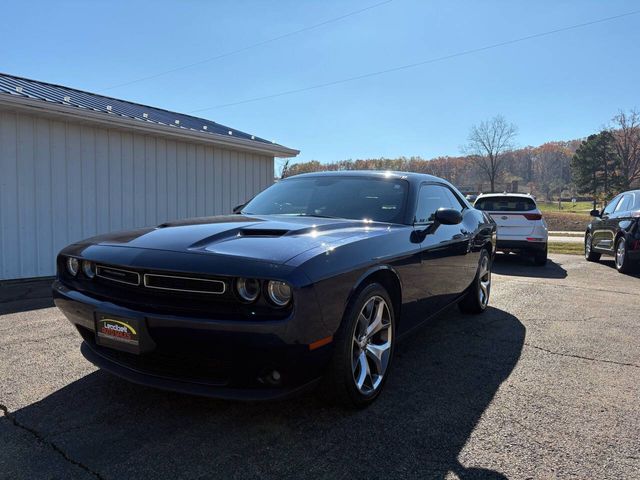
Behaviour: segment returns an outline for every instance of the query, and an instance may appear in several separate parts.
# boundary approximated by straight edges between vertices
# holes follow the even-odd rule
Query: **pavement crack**
[[[609,293],[621,294],[635,296],[637,295],[637,292],[624,291],[618,290],[612,290],[604,288],[588,287],[580,285],[570,284],[563,284],[562,287],[565,288],[569,288],[581,290],[587,290],[590,292],[596,291],[600,292]],[[534,282],[514,279],[510,279],[510,283],[521,284],[531,287],[531,285],[540,285],[553,287],[557,287],[558,283],[551,282],[547,281],[538,281]]]
[[[45,438],[41,433],[34,429],[25,425],[19,421],[14,416],[5,405],[0,403],[0,411],[4,412],[4,417],[8,419],[14,426],[23,430],[29,433],[39,442],[49,447],[61,456],[68,462],[80,468],[96,478],[100,480],[105,480],[103,476],[88,467],[82,463],[72,458],[61,448],[53,442]]]
[[[17,341],[11,342],[7,342],[1,345],[0,346],[0,350],[5,350],[9,347],[17,346],[21,346],[29,344],[37,344],[43,342],[43,338],[39,338],[35,339],[22,339]],[[66,333],[63,334],[46,337],[45,341],[49,341],[62,338],[67,338],[70,336]]]
[[[566,353],[553,351],[527,342],[523,342],[525,346],[532,348],[554,355],[562,356],[596,362],[613,364],[623,366],[628,366],[636,368],[640,368],[640,365],[632,363],[621,362],[612,360],[598,358]]]
[[[640,368],[639,364],[623,362],[580,355],[561,352],[554,351],[525,341],[521,345],[538,350],[549,354],[590,361],[601,363],[605,363],[636,368]],[[464,331],[464,330],[457,333],[474,336],[486,340],[493,340],[479,334],[475,331]],[[501,339],[500,342],[513,344],[518,343],[508,340]]]

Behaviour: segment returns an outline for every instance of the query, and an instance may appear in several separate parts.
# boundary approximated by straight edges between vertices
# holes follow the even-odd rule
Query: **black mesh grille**
[[[195,278],[191,277],[162,275],[154,274],[144,274],[144,283],[145,287],[155,289],[195,293],[213,294],[220,295],[224,293],[226,289],[226,283],[220,280]]]

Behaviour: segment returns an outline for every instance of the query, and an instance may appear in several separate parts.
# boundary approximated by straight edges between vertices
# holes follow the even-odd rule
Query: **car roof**
[[[417,183],[427,181],[436,181],[451,185],[449,182],[439,177],[427,174],[411,172],[376,170],[340,170],[336,171],[325,171],[300,174],[290,177],[285,178],[285,180],[296,178],[321,177],[329,177],[350,176],[376,178],[383,178],[402,179],[407,180],[413,183]]]
[[[478,199],[482,198],[493,197],[499,197],[508,196],[513,197],[528,198],[534,200],[533,196],[531,194],[525,193],[512,193],[505,192],[501,193],[495,193],[479,194]]]

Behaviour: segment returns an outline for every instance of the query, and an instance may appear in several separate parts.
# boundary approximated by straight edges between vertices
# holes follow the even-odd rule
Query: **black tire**
[[[591,233],[587,233],[585,237],[585,260],[592,262],[597,262],[601,259],[601,254],[593,251],[592,246],[592,237]]]
[[[546,243],[544,246],[544,251],[540,252],[536,251],[534,254],[533,261],[534,261],[534,265],[538,266],[542,266],[546,265],[547,261],[548,253],[548,247]]]
[[[483,249],[481,253],[475,278],[464,296],[457,305],[462,313],[473,314],[479,314],[485,311],[489,301],[491,285],[491,272],[492,262],[489,253]]]
[[[379,283],[371,283],[360,290],[349,303],[340,326],[334,337],[334,353],[324,380],[323,388],[331,400],[348,407],[363,408],[372,403],[380,394],[383,389],[390,372],[395,348],[396,322],[393,304],[386,290]],[[367,379],[360,388],[356,378],[356,372],[363,373],[361,361],[362,354],[368,365],[366,371],[373,371],[376,367],[373,361],[373,356],[369,354],[369,342],[364,348],[358,345],[356,338],[363,325],[360,314],[370,302],[374,301],[372,308],[376,309],[379,303],[375,303],[375,299],[382,299],[386,303],[388,315],[382,323],[388,322],[390,332],[385,340],[390,343],[382,376],[379,382],[374,387],[374,374],[369,374],[370,382],[367,386]],[[371,344],[376,336],[385,332],[381,331],[371,337]],[[371,391],[366,391],[368,386],[372,386]],[[360,348],[360,354],[354,350]]]
[[[620,237],[616,242],[615,251],[615,264],[617,271],[624,274],[636,272],[635,271],[638,265],[634,265],[629,258],[627,246],[626,242],[624,237]]]

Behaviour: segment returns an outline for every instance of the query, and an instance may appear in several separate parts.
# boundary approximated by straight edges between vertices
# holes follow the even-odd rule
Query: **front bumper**
[[[300,313],[294,309],[292,316],[283,320],[255,321],[221,320],[163,315],[123,307],[111,302],[102,301],[75,290],[70,289],[57,280],[53,285],[53,294],[55,303],[79,332],[84,340],[81,350],[86,359],[99,367],[132,382],[166,390],[226,399],[263,400],[287,397],[314,385],[321,376],[332,352],[332,344],[311,350],[302,333]],[[142,353],[130,353],[98,344],[96,340],[96,318],[100,315],[138,319],[138,325],[143,329],[142,336],[148,338]],[[309,331],[319,327],[319,319],[306,317],[303,322],[309,324]]]

